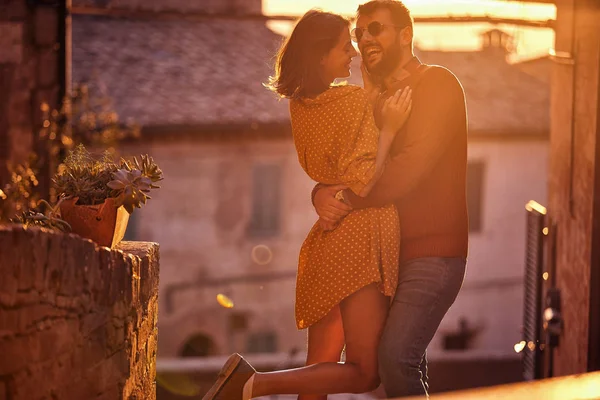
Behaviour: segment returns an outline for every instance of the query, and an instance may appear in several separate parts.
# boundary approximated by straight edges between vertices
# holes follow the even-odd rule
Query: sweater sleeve
[[[366,197],[360,197],[348,192],[347,197],[354,208],[380,207],[398,201],[416,187],[418,183],[429,175],[440,158],[448,148],[456,133],[462,131],[456,127],[466,125],[466,114],[465,97],[462,87],[456,77],[446,69],[438,67],[433,67],[425,73],[417,90],[413,91],[413,103],[412,114],[407,123],[406,141],[401,151],[388,162],[382,175]]]

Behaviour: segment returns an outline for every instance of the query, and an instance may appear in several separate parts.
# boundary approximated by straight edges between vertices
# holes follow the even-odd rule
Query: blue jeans
[[[462,285],[466,269],[466,258],[445,258],[431,257],[410,260],[401,264],[399,270],[399,277],[397,289],[381,339],[379,347],[379,361],[380,377],[388,397],[397,397],[423,395],[428,396],[428,386],[426,349],[432,339],[444,316],[454,301]]]

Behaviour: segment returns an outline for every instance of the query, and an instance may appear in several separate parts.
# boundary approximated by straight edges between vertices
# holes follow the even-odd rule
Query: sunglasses
[[[383,24],[377,21],[374,21],[368,24],[366,29],[360,28],[354,28],[351,32],[351,36],[353,41],[357,43],[361,40],[364,35],[365,31],[367,31],[373,38],[381,34],[386,26],[398,28],[402,27],[398,25],[393,25]]]

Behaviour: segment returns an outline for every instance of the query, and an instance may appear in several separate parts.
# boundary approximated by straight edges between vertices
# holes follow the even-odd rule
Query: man
[[[374,0],[360,6],[354,35],[363,59],[365,88],[379,94],[375,107],[376,119],[383,100],[398,89],[408,85],[412,87],[412,113],[406,125],[398,134],[390,152],[390,160],[384,172],[367,197],[360,198],[347,189],[342,192],[345,203],[338,200],[335,194],[342,188],[317,185],[313,193],[313,203],[324,227],[337,224],[350,210],[396,204],[400,219],[401,245],[398,286],[381,339],[379,351],[380,376],[388,397],[428,395],[426,349],[448,309],[453,303],[461,287],[465,271],[468,246],[468,221],[466,203],[467,125],[464,92],[456,77],[444,67],[422,65],[413,53],[413,23],[409,11],[402,2],[394,0]]]

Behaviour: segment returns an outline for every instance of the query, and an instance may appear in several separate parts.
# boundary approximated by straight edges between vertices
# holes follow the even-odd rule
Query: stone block
[[[39,330],[45,328],[49,319],[63,318],[67,318],[67,311],[59,309],[49,304],[45,304],[40,302],[41,303],[32,304],[28,306],[25,306],[13,312],[18,314],[18,324],[15,330],[17,332],[22,332]]]
[[[12,232],[0,230],[0,275],[3,279],[0,279],[0,307],[9,307],[13,305],[15,301],[16,294],[18,290],[18,285],[16,277],[16,258],[11,256],[13,247],[14,245]],[[2,328],[0,325],[0,331]]]
[[[34,262],[33,253],[28,242],[19,242],[14,249],[19,255],[16,272],[20,292],[29,292],[34,286],[36,263]],[[12,141],[12,147],[16,153],[25,156],[32,148],[32,135],[29,135],[21,129],[12,129],[9,131]]]
[[[74,319],[61,319],[47,323],[39,333],[37,339],[41,344],[38,360],[41,361],[51,360],[59,355],[67,352],[77,344],[79,335],[79,321],[73,318]]]
[[[5,0],[0,3],[0,19],[8,21],[21,21],[27,18],[28,11],[25,0]]]
[[[0,22],[0,64],[9,63],[13,63],[17,64],[21,63],[23,56],[23,24],[19,22]]]
[[[36,239],[37,245],[30,249],[32,253],[36,265],[39,265],[44,260],[48,260],[49,238],[47,234],[41,234],[41,232],[37,232]],[[41,268],[35,268],[33,273],[34,281],[34,287],[38,292],[43,293],[46,287],[45,283],[44,270]]]
[[[0,375],[7,375],[20,370],[28,365],[38,359],[40,350],[40,344],[37,334],[33,333],[29,335],[26,335],[7,337],[0,341],[0,354],[3,354],[0,358]]]
[[[12,335],[19,330],[19,327],[21,323],[21,319],[20,310],[7,308],[0,314],[0,341],[2,337],[8,337]]]
[[[37,84],[38,49],[33,46],[25,45],[23,48],[21,61],[14,75],[13,86],[13,90],[25,90],[29,92],[35,88]],[[26,43],[28,39],[24,39]]]
[[[30,123],[32,117],[31,102],[31,96],[29,91],[24,88],[15,88],[11,93],[8,103],[8,122],[10,126],[24,125]]]
[[[39,85],[44,87],[49,86],[55,85],[58,81],[58,51],[54,48],[47,48],[40,51],[39,57],[37,65],[37,80]]]
[[[35,43],[39,46],[54,46],[58,39],[58,29],[59,25],[57,9],[50,7],[36,7],[34,18],[35,36]]]
[[[80,329],[83,337],[86,337],[99,328],[107,324],[109,319],[109,316],[103,313],[92,312],[83,316],[81,320],[81,327]]]
[[[9,128],[8,134],[10,139],[11,155],[10,161],[15,162],[21,162],[26,161],[32,150],[33,140],[33,130],[31,126],[26,125],[24,126],[20,126]]]

